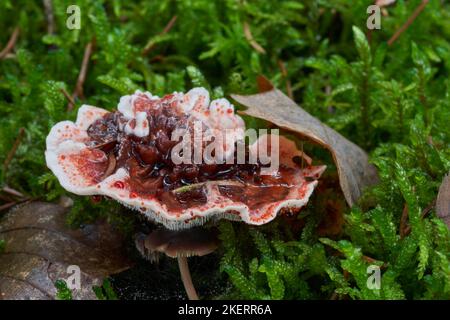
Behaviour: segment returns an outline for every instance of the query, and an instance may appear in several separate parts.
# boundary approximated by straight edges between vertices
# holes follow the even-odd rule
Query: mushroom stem
[[[178,256],[178,259],[177,257],[180,272],[182,280],[183,283],[189,300],[199,300],[197,293],[194,286],[192,282],[191,276],[188,264],[187,257],[182,256]]]

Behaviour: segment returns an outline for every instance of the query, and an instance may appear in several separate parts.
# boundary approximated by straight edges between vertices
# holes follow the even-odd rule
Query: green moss
[[[57,290],[56,297],[57,300],[72,300],[72,294],[71,290],[67,287],[67,285],[65,281],[61,279],[60,279],[55,282],[55,286]]]
[[[94,286],[92,289],[99,300],[118,300],[118,299],[117,295],[113,289],[109,280],[110,279],[104,279],[103,284],[100,286]]]

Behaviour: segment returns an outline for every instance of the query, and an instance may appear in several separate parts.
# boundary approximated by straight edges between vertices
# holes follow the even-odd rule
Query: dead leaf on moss
[[[450,174],[449,174],[444,177],[444,178],[439,190],[436,202],[436,210],[437,216],[441,218],[446,224],[450,229]]]
[[[117,273],[128,268],[130,264],[123,253],[122,246],[123,242],[120,236],[106,223],[99,223],[85,226],[79,229],[69,229],[65,222],[66,208],[55,204],[39,202],[32,202],[9,211],[0,222],[0,238],[5,241],[5,250],[0,256],[0,299],[55,299],[56,291],[54,284],[58,279],[66,279],[73,273],[67,273],[69,264],[79,266],[81,273],[81,289],[72,289],[73,299],[97,299],[91,287],[102,284],[104,278],[112,274]]]
[[[341,188],[348,204],[351,206],[357,201],[362,194],[363,187],[377,183],[378,179],[376,170],[374,166],[368,162],[368,157],[364,150],[344,137],[309,114],[278,89],[272,89],[272,90],[257,94],[247,96],[232,94],[231,97],[238,102],[248,108],[243,114],[262,119],[270,122],[283,129],[294,132],[319,144],[330,151],[337,166],[340,183]],[[270,86],[265,83],[264,87],[268,88]]]

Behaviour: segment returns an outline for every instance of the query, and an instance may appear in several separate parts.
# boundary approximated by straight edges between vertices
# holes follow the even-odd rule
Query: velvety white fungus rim
[[[89,140],[87,130],[91,124],[105,115],[109,111],[84,104],[79,110],[75,123],[70,121],[59,122],[52,128],[47,138],[45,155],[47,165],[56,176],[61,184],[67,191],[80,195],[103,195],[114,199],[128,207],[139,211],[151,220],[163,224],[170,229],[183,229],[202,224],[209,220],[227,219],[234,220],[241,220],[249,224],[256,225],[264,224],[274,219],[282,208],[301,208],[307,203],[326,166],[310,166],[300,171],[284,200],[266,204],[255,211],[243,203],[235,202],[219,193],[217,183],[205,184],[208,200],[206,204],[186,209],[179,213],[172,212],[162,203],[155,199],[143,198],[133,195],[126,184],[117,186],[117,182],[127,181],[129,174],[126,169],[121,168],[98,183],[93,180],[94,176],[82,171],[83,165],[73,165],[73,157],[90,164],[103,161],[102,151],[90,148],[87,144]],[[175,92],[170,98],[176,102],[174,107],[179,111],[205,123],[213,130],[235,129],[243,135],[245,130],[245,123],[234,111],[234,107],[225,99],[210,100],[208,91],[203,88],[195,88],[184,94]],[[123,128],[125,132],[142,137],[148,134],[148,120],[138,106],[139,99],[157,100],[161,98],[138,91],[131,95],[122,97],[118,105],[118,110],[124,115],[128,122]],[[294,142],[280,136],[280,162],[292,165],[292,157],[297,155],[303,157],[308,165],[312,160],[296,149]],[[267,143],[267,136],[261,136],[252,146]],[[242,137],[240,133],[234,138]],[[311,177],[309,182],[305,177]]]

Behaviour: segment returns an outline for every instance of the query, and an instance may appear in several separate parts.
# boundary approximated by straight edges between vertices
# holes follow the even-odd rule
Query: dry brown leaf
[[[436,202],[436,210],[437,216],[441,218],[446,224],[450,229],[450,174],[449,174],[444,177],[444,178],[439,190]]]
[[[99,223],[72,230],[65,225],[65,214],[67,209],[55,204],[39,202],[32,202],[12,210],[0,221],[0,239],[5,240],[6,244],[4,253],[0,254],[0,299],[54,299],[56,294],[55,282],[59,279],[66,279],[72,274],[67,272],[67,266],[72,265],[79,265],[81,272],[81,289],[72,289],[73,299],[96,299],[92,286],[101,284],[106,276],[119,272],[128,268],[130,264],[123,254],[121,237],[106,223]]]
[[[230,96],[241,104],[249,108],[241,113],[243,114],[266,120],[281,128],[297,133],[316,142],[330,151],[337,166],[340,183],[341,188],[348,204],[351,206],[358,200],[362,193],[363,188],[379,181],[375,167],[369,163],[367,154],[358,146],[350,141],[334,130],[324,124],[301,108],[287,96],[277,89],[274,89],[269,91],[253,95],[245,96],[233,94]],[[269,87],[266,83],[263,87]]]

